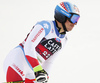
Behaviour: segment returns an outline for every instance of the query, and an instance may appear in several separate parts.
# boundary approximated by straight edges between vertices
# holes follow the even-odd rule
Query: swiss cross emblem
[[[76,12],[80,13],[78,8],[74,5],[74,10],[75,8]]]

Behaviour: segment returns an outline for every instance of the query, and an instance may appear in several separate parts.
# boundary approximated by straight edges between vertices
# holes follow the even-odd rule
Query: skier
[[[10,52],[7,56],[4,62],[4,70],[6,74],[6,78],[7,82],[11,82],[20,81],[20,82],[24,80],[25,82],[26,83],[47,83],[49,78],[50,70],[52,64],[54,59],[59,55],[59,51],[63,48],[67,40],[66,36],[65,36],[67,31],[68,32],[72,30],[73,28],[77,23],[80,17],[79,12],[79,10],[76,5],[73,4],[69,2],[62,2],[56,6],[55,10],[55,14],[54,16],[55,20],[53,21],[43,21],[37,22],[30,32],[27,36],[25,40],[12,50]]]

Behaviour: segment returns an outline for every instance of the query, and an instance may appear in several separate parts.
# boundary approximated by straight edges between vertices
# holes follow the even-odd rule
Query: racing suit
[[[67,39],[65,35],[66,34],[60,34],[57,29],[56,22],[54,21],[41,21],[39,22],[38,22],[34,25],[32,29],[23,42],[21,43],[16,47],[10,51],[6,58],[4,62],[4,70],[6,74],[6,78],[7,82],[16,81],[26,80],[30,80],[35,79],[34,69],[33,71],[33,69],[38,66],[41,65],[44,70],[48,73],[49,76],[50,72],[50,69],[56,57],[57,56],[59,55],[59,51],[63,48],[65,44]],[[35,81],[31,82],[33,83],[37,82]]]

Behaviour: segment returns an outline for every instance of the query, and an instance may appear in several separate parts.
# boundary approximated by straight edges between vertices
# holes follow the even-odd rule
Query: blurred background
[[[99,0],[66,0],[73,3],[77,5],[80,11],[81,18],[80,18],[78,23],[71,32],[69,32],[66,34],[68,38],[68,40],[64,50],[61,52],[53,65],[53,67],[51,71],[51,76],[49,82],[50,83],[95,83],[100,83],[100,38],[100,27],[99,22],[100,16],[100,12],[99,7],[100,9],[100,4]],[[63,1],[61,0],[0,0],[0,83],[6,81],[5,78],[6,78],[4,73],[3,70],[3,62],[6,56],[9,52],[11,50],[15,47],[21,42],[23,41],[27,34],[29,32],[36,22],[43,20],[54,20],[54,12],[55,6],[59,3]]]

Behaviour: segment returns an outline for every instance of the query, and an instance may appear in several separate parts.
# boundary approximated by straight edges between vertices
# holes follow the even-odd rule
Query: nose
[[[73,24],[76,25],[77,25],[77,21],[76,23]]]

